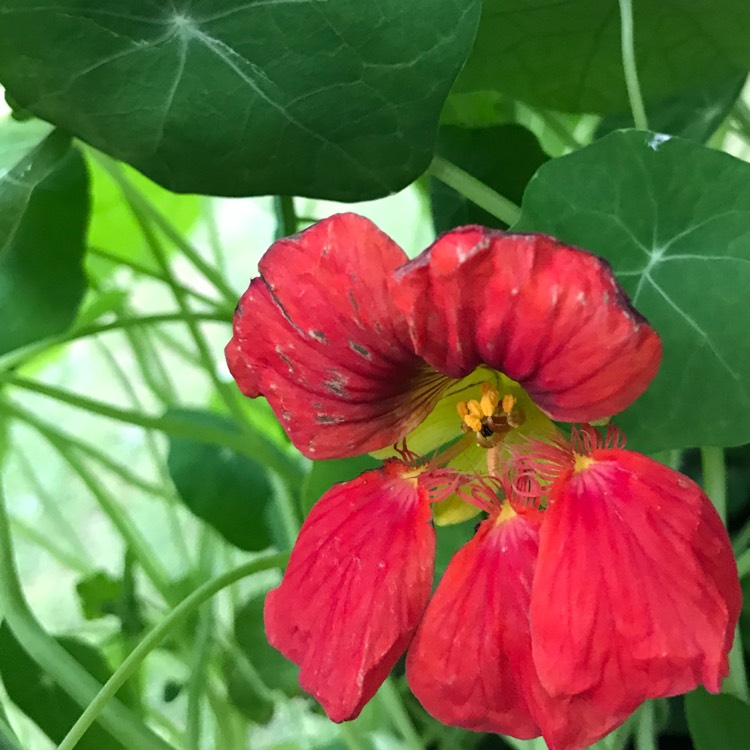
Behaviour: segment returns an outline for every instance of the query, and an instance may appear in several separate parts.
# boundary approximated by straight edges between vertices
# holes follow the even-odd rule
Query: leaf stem
[[[95,414],[129,424],[137,425],[146,429],[158,430],[170,435],[230,448],[259,462],[298,483],[304,478],[301,466],[272,443],[259,437],[208,425],[197,425],[189,420],[173,416],[152,416],[136,411],[125,409],[39,382],[7,373],[0,373],[0,381],[49,397]]]
[[[509,226],[513,225],[520,217],[521,209],[514,203],[448,160],[436,155],[433,159],[429,169],[430,174]]]
[[[92,255],[98,256],[117,265],[124,266],[139,274],[162,282],[167,284],[167,279],[159,272],[135,261],[130,259],[121,257],[103,248],[92,246],[88,246],[88,253]],[[189,287],[183,287],[184,292],[197,300],[206,304],[216,309],[221,309],[223,303]]]
[[[194,591],[179,604],[160,622],[153,627],[126,658],[90,703],[56,750],[73,750],[79,740],[131,675],[149,653],[158,646],[170,632],[174,631],[185,618],[221,590],[244,578],[259,572],[283,566],[289,557],[283,552],[260,557],[223,573],[204,584]]]
[[[713,503],[726,526],[727,520],[727,484],[725,458],[723,449],[715,447],[702,447],[701,456],[704,489]],[[735,632],[733,645],[728,657],[729,661],[730,672],[724,683],[723,690],[745,701],[748,699],[748,681],[745,667],[743,650],[740,630],[738,626]]]
[[[102,688],[96,680],[55,640],[40,625],[29,608],[23,593],[16,569],[8,519],[3,494],[0,487],[0,603],[5,620],[21,646],[48,675],[55,682],[80,705],[87,705]],[[175,750],[172,746],[156,735],[119,702],[115,702],[103,711],[97,711],[92,720],[101,715],[101,723],[127,746],[141,750]]]
[[[53,346],[65,344],[80,339],[122,329],[166,323],[186,323],[186,316],[182,313],[163,313],[129,318],[123,318],[103,324],[94,324],[76,329],[57,337],[44,339],[12,351],[0,357],[0,370],[7,370],[15,368],[30,360],[34,357],[47,351]],[[212,312],[208,313],[191,313],[190,317],[197,321],[224,323],[229,323],[230,317],[230,312]]]
[[[274,210],[276,221],[275,240],[295,234],[298,230],[298,219],[295,208],[293,196],[275,196],[273,200]]]
[[[126,199],[136,205],[152,219],[154,223],[175,246],[179,248],[184,255],[193,265],[216,289],[228,304],[232,305],[236,302],[237,294],[226,283],[221,274],[204,260],[198,250],[170,223],[168,219],[147,200],[140,193],[130,182],[124,174],[119,163],[98,151],[92,150],[94,156],[118,185]]]
[[[625,82],[634,123],[637,129],[648,130],[648,122],[640,87],[635,56],[634,33],[633,14],[631,0],[619,0],[621,35],[621,50]]]
[[[387,714],[404,739],[406,747],[412,750],[424,750],[424,746],[405,708],[402,700],[396,688],[392,677],[388,677],[383,684],[377,694]]]
[[[654,705],[652,701],[646,701],[641,707],[638,712],[637,721],[634,739],[635,750],[658,750],[657,736],[656,735]]]

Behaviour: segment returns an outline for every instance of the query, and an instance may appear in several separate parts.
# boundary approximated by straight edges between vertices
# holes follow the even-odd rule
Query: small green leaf
[[[263,614],[264,596],[252,597],[236,614],[234,626],[235,637],[239,646],[257,672],[262,681],[268,688],[281,690],[290,697],[301,694],[298,682],[298,667],[284,657],[268,643],[264,628]]]
[[[496,90],[544,108],[573,112],[613,113],[625,111],[628,103],[623,74],[618,3],[591,0],[485,0],[475,46],[454,88],[456,92]],[[634,0],[635,53],[640,84],[647,102],[746,72],[750,66],[750,43],[746,31],[750,24],[750,5],[732,0],[698,0],[679,4]]]
[[[191,439],[171,437],[169,443],[168,470],[178,492],[185,505],[197,516],[217,530],[227,541],[244,550],[257,551],[270,546],[271,540],[265,519],[267,507],[272,497],[272,487],[265,468],[257,462],[228,448]],[[192,422],[197,426],[216,427],[235,432],[240,431],[232,420],[207,411],[176,409],[167,411],[167,417],[177,417]]]
[[[228,663],[226,671],[227,694],[232,703],[247,719],[256,724],[265,725],[269,723],[274,714],[274,703],[263,696],[256,690],[252,684],[236,665]]]
[[[350,200],[379,197],[406,186],[428,167],[441,107],[474,39],[481,7],[480,0],[381,0],[377,3],[353,3],[349,0],[296,0],[292,2],[247,2],[243,0],[182,0],[179,4],[132,0],[123,11],[103,6],[100,0],[53,0],[30,8],[27,0],[0,0],[0,80],[19,105],[133,166],[173,191],[228,195],[284,194]]]
[[[739,97],[746,79],[744,72],[741,76],[734,76],[725,81],[711,83],[646,105],[649,126],[651,130],[681,137],[701,143],[705,143],[722,123]],[[600,137],[615,130],[635,127],[632,115],[629,110],[628,113],[610,116],[603,119],[596,130],[596,137]]]
[[[37,724],[54,743],[59,743],[80,716],[82,709],[55,683],[47,676],[23,649],[5,623],[0,626],[0,675],[8,695],[15,705]],[[74,638],[62,637],[56,639],[90,674],[103,684],[111,676],[111,672],[100,652],[89,644]],[[97,723],[89,728],[76,746],[81,750],[125,750],[123,745]]]
[[[74,319],[85,290],[85,277],[82,269],[89,204],[87,175],[80,153],[70,147],[70,138],[58,132],[48,133],[48,129],[37,123],[19,124],[7,118],[0,120],[0,315],[4,322],[0,332],[0,353],[5,353],[21,346],[64,331]]]
[[[696,750],[737,750],[748,746],[750,735],[750,705],[733,696],[725,694],[711,695],[701,688],[685,696],[685,701],[688,726]]]
[[[436,150],[436,154],[442,156],[512,201],[520,204],[526,185],[535,172],[548,158],[531,132],[518,125],[509,124],[500,126],[475,129],[447,126],[440,127]],[[475,224],[504,229],[508,226],[435,178],[430,178],[430,191],[433,219],[436,232],[441,233],[460,225]]]
[[[733,157],[678,138],[637,131],[618,131],[579,151],[544,164],[531,181],[524,196],[521,218],[513,230],[546,232],[605,257],[611,263],[635,305],[663,338],[664,352],[661,369],[646,393],[615,420],[628,434],[629,444],[648,452],[702,445],[730,446],[750,442],[750,351],[744,334],[750,327],[750,308],[745,300],[750,281],[750,165]]]
[[[323,494],[335,484],[353,479],[365,471],[378,468],[383,463],[367,455],[348,458],[313,462],[302,488],[300,501],[302,513],[305,517],[312,507]]]
[[[118,614],[118,606],[123,593],[122,581],[114,578],[109,574],[103,571],[98,571],[81,579],[76,585],[76,590],[84,617],[88,620],[99,619],[106,616]]]

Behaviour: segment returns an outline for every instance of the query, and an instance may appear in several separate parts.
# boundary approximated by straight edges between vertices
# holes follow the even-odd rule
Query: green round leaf
[[[58,131],[48,134],[47,128],[36,123],[21,124],[7,118],[0,121],[0,315],[4,322],[0,332],[0,354],[64,331],[74,320],[86,287],[82,264],[85,248],[85,233],[89,210],[88,181],[84,163],[78,151],[70,148],[69,138]]]
[[[541,107],[566,111],[610,113],[625,111],[628,103],[623,74],[618,3],[598,0],[486,0],[474,49],[455,86],[458,92],[497,90]],[[650,0],[634,0],[634,40],[640,84],[646,100],[658,99],[701,84],[717,81],[750,69],[750,4],[729,0],[692,0],[688,3],[667,3]]]
[[[750,741],[750,705],[728,694],[711,695],[701,688],[685,696],[685,702],[687,719],[691,737],[696,750],[738,750],[747,746]]]
[[[353,3],[349,0],[295,0],[284,2],[225,0],[186,0],[178,4],[133,0],[124,7],[104,5],[98,0],[55,0],[30,8],[27,0],[0,0],[0,79],[20,106],[66,129],[100,149],[132,165],[171,190],[226,195],[291,194],[356,201],[385,195],[407,185],[428,167],[441,107],[474,39],[480,11],[480,0],[382,0],[377,3]]]
[[[640,450],[653,451],[701,445],[734,446],[750,441],[750,346],[746,343],[750,317],[746,294],[750,286],[750,165],[727,155],[678,138],[637,131],[618,131],[577,152],[545,164],[529,184],[522,205],[522,215],[514,230],[545,232],[592,251],[609,260],[634,303],[661,335],[665,349],[660,371],[646,393],[616,420]]]
[[[271,484],[265,468],[257,462],[228,448],[185,438],[171,437],[169,443],[168,470],[178,492],[185,505],[197,516],[217,530],[227,541],[244,550],[256,551],[267,548],[272,543],[265,517],[273,494]],[[174,409],[167,412],[167,416],[194,422],[196,426],[216,427],[237,432],[238,428],[232,420],[207,411]]]

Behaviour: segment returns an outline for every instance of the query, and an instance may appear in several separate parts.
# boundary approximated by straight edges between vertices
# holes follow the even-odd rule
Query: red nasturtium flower
[[[624,449],[616,429],[603,436],[589,424],[621,411],[643,392],[657,371],[661,354],[660,338],[632,306],[604,260],[543,235],[510,234],[470,226],[447,233],[413,261],[367,219],[347,213],[324,220],[299,234],[276,242],[260,261],[260,272],[240,301],[226,354],[231,372],[245,395],[266,397],[295,445],[310,459],[340,458],[400,445],[380,468],[333,487],[314,506],[301,529],[281,585],[266,597],[265,620],[269,642],[300,666],[300,685],[318,699],[334,722],[355,718],[407,648],[407,678],[415,695],[432,715],[447,724],[527,738],[543,735],[552,750],[579,750],[605,735],[646,699],[682,693],[700,685],[719,691],[740,607],[739,583],[728,537],[709,499],[692,480],[644,456]],[[435,524],[462,520],[482,511],[486,514],[472,539],[455,555],[432,597]],[[582,423],[567,438],[551,421]]]

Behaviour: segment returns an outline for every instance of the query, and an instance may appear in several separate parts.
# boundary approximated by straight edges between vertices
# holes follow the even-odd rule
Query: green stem
[[[80,478],[94,497],[105,514],[118,532],[126,546],[130,550],[140,566],[158,591],[162,594],[167,602],[170,598],[169,577],[159,563],[157,557],[145,542],[122,509],[117,500],[106,491],[92,472],[67,444],[52,439],[52,445]]]
[[[301,466],[269,441],[258,436],[245,434],[207,425],[197,425],[189,420],[174,416],[165,416],[157,417],[118,407],[36,381],[15,376],[11,373],[0,373],[0,381],[33,392],[37,393],[101,416],[148,429],[157,430],[176,437],[180,437],[233,449],[239,453],[249,456],[276,472],[299,484],[304,476]]]
[[[276,224],[275,239],[279,239],[283,237],[292,235],[296,233],[298,229],[298,219],[296,213],[294,202],[294,198],[290,196],[274,196],[274,211],[276,218]]]
[[[738,557],[737,561],[738,573],[741,580],[750,573],[750,549],[747,549]]]
[[[634,40],[633,16],[631,0],[619,0],[621,31],[621,51],[625,81],[633,119],[636,128],[642,130],[648,130],[648,122],[642,97],[636,64]]]
[[[13,528],[18,534],[45,551],[60,564],[82,575],[90,573],[94,568],[93,564],[88,564],[85,560],[58,546],[46,534],[17,517],[13,517],[11,521]]]
[[[521,209],[515,204],[451,162],[439,156],[435,156],[429,169],[430,174],[509,226],[513,225],[520,217]]]
[[[94,568],[95,564],[88,549],[77,530],[60,508],[59,498],[53,496],[41,482],[26,455],[19,451],[16,456],[22,471],[32,488],[44,511],[44,515],[52,521],[53,525],[59,529],[61,537],[66,540],[73,555],[78,562],[79,569],[90,570]]]
[[[652,701],[648,701],[641,706],[638,712],[636,729],[634,738],[635,750],[658,750],[657,738],[655,724],[654,706]]]
[[[48,675],[55,682],[81,706],[89,705],[103,687],[53,638],[40,626],[29,608],[23,593],[16,569],[8,519],[3,494],[0,488],[0,602],[6,622],[21,646]],[[114,702],[103,711],[98,710],[91,720],[101,716],[102,725],[127,746],[141,750],[174,750],[174,748],[156,735],[119,702]]]
[[[139,274],[162,282],[167,284],[167,279],[158,271],[147,267],[131,259],[121,257],[116,254],[99,247],[89,246],[87,253],[100,257],[120,266],[124,266]],[[198,291],[188,287],[183,287],[185,294],[190,296],[199,301],[208,305],[213,308],[221,309],[224,304],[220,301],[212,298]]]
[[[160,269],[170,287],[173,296],[182,314],[200,358],[203,370],[207,373],[215,389],[234,418],[243,428],[247,427],[244,413],[241,407],[235,399],[233,386],[221,380],[217,375],[213,358],[206,341],[198,325],[194,319],[186,297],[171,270],[167,256],[158,237],[152,228],[144,209],[148,202],[142,199],[136,200],[137,191],[132,187],[123,175],[120,182],[123,193]]]
[[[47,352],[51,347],[66,344],[76,340],[105,333],[134,327],[147,326],[169,323],[185,323],[185,315],[181,313],[165,313],[138,317],[121,319],[104,324],[95,324],[76,329],[61,336],[42,340],[17,349],[4,355],[0,356],[0,371],[13,369],[18,367],[38,355]],[[197,321],[224,323],[229,323],[231,314],[222,312],[210,313],[191,313],[190,317]]]
[[[404,739],[406,747],[412,750],[424,750],[424,746],[405,708],[402,700],[396,688],[392,677],[388,677],[383,684],[377,694],[385,710]]]
[[[203,214],[206,226],[209,246],[212,252],[214,262],[220,275],[226,279],[227,274],[227,270],[224,253],[220,237],[218,224],[216,220],[215,207],[216,198],[208,196],[204,196],[202,203]]]
[[[72,750],[89,727],[106,708],[107,703],[112,700],[117,692],[149,653],[157,647],[159,643],[194,611],[221,590],[244,578],[259,572],[284,566],[288,558],[288,554],[280,553],[261,557],[222,574],[204,584],[193,592],[170,612],[163,620],[152,628],[126,658],[91,702],[56,750]]]
[[[701,455],[704,489],[712,501],[725,525],[727,521],[727,488],[725,458],[723,448],[705,447],[701,449]],[[729,660],[730,672],[724,683],[724,690],[743,700],[748,700],[748,681],[744,661],[744,657],[740,631],[737,627],[732,648],[729,654]]]
[[[151,219],[154,223],[164,234],[221,294],[226,302],[232,305],[236,302],[237,295],[227,284],[219,272],[208,264],[201,256],[199,251],[173,226],[163,214],[159,211],[134,188],[123,171],[120,164],[98,152],[94,152],[95,157],[117,184],[126,200],[136,206]]]
[[[109,455],[91,445],[36,418],[33,413],[6,399],[0,405],[1,410],[32,427],[50,442],[56,439],[72,446],[80,453],[96,461],[126,483],[149,494],[159,497],[170,499],[171,495],[165,488],[141,478],[126,467],[111,459]]]
[[[199,614],[199,621],[191,651],[190,676],[187,687],[186,750],[200,750],[201,742],[202,723],[201,719],[202,699],[207,678],[207,671],[214,642],[213,636],[214,622],[212,602],[208,602]],[[210,530],[202,529],[198,566],[198,571],[201,576],[210,577],[213,560],[214,539]]]

